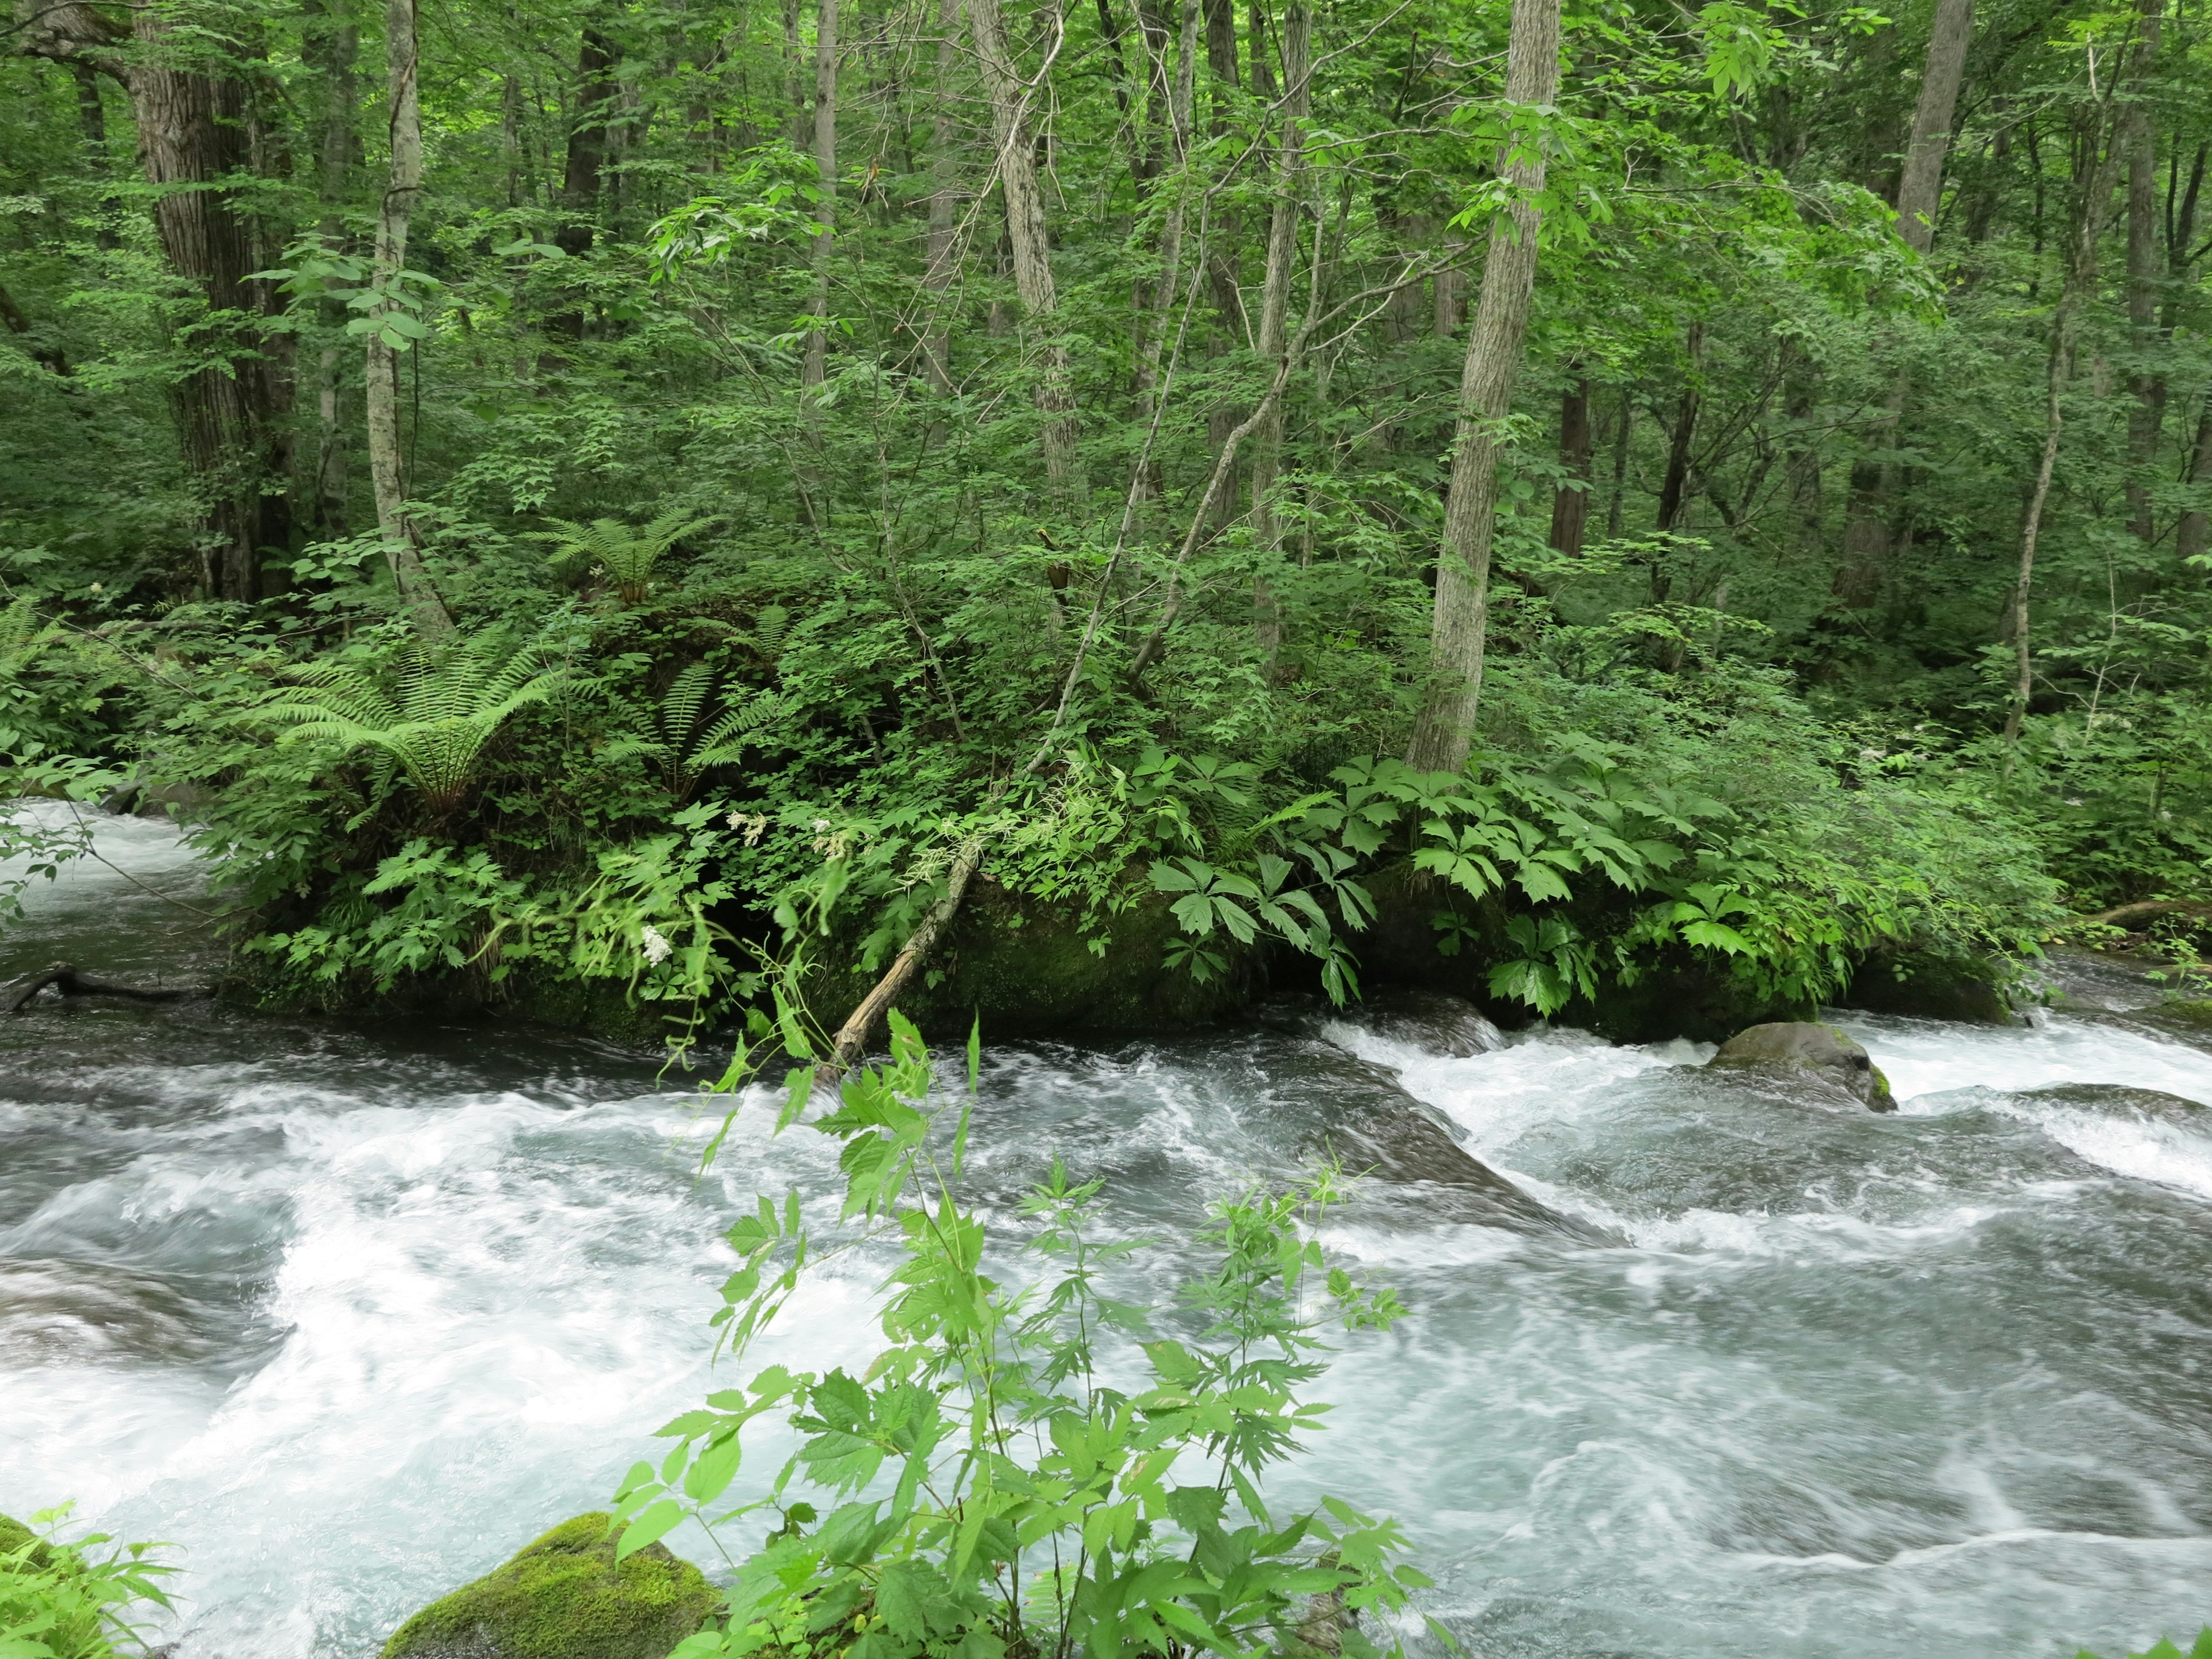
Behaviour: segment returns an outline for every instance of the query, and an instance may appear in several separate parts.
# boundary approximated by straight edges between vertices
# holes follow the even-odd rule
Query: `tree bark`
[[[941,394],[953,390],[950,366],[948,294],[957,267],[955,244],[958,170],[952,97],[957,55],[960,0],[939,0],[939,29],[931,150],[932,191],[929,202],[924,282],[928,311],[923,334],[924,368],[933,387]]]
[[[356,137],[358,30],[352,19],[319,3],[309,8],[310,26],[304,33],[303,56],[320,88],[322,106],[318,150],[319,192],[323,212],[319,231],[325,249],[334,254],[343,252],[348,240],[343,216],[352,167],[358,159]],[[349,459],[345,419],[345,353],[341,343],[348,315],[343,298],[325,297],[318,309],[325,339],[317,356],[317,422],[313,470],[307,492],[313,532],[326,540],[348,534]]]
[[[1563,487],[1556,490],[1548,541],[1552,549],[1569,557],[1579,557],[1585,544],[1595,441],[1590,420],[1590,390],[1589,378],[1577,366],[1561,398],[1559,462],[1570,478],[1579,482],[1581,487]]]
[[[1277,152],[1277,175],[1257,343],[1260,356],[1273,368],[1279,365],[1287,348],[1289,295],[1297,244],[1304,187],[1304,127],[1310,104],[1311,14],[1308,0],[1286,0],[1283,25],[1285,89]],[[1261,563],[1254,587],[1255,642],[1267,678],[1274,678],[1282,642],[1283,615],[1267,580],[1267,570],[1282,548],[1282,527],[1271,495],[1279,468],[1285,428],[1282,398],[1271,398],[1255,432],[1251,478],[1254,537]]]
[[[194,340],[194,355],[204,365],[180,379],[169,392],[182,458],[202,512],[201,587],[210,597],[246,601],[259,597],[261,550],[289,546],[287,436],[276,416],[288,401],[262,321],[276,309],[269,285],[249,279],[260,263],[250,210],[232,182],[252,169],[247,87],[234,73],[204,72],[191,66],[200,46],[162,7],[133,7],[127,27],[88,4],[16,0],[18,50],[110,76],[122,84],[131,100],[159,236],[169,266],[197,288],[213,317]]]
[[[2177,530],[2177,555],[2185,562],[2212,552],[2212,513],[2202,507],[2193,507],[2183,515]],[[2212,484],[2212,395],[2203,404],[2185,483],[2195,485]]]
[[[400,434],[398,369],[401,350],[375,328],[367,335],[366,386],[368,447],[381,541],[398,592],[423,635],[437,636],[451,632],[453,623],[421,559],[420,528],[406,510],[407,489]],[[422,160],[417,77],[416,0],[386,0],[387,94],[390,169],[375,232],[372,283],[388,294],[404,270],[413,200],[422,187]],[[405,310],[391,298],[380,298],[368,313],[373,320]]]
[[[2155,362],[2160,345],[2160,293],[2164,273],[2159,247],[2160,216],[2157,187],[2155,138],[2148,98],[2160,41],[2163,0],[2142,0],[2132,96],[2120,118],[2127,174],[2126,298],[2134,362],[2129,380],[2132,398],[2128,434],[2128,476],[2124,485],[2131,532],[2146,545],[2155,539],[2155,520],[2150,487],[2166,398],[2166,380]]]
[[[588,253],[595,245],[597,216],[610,138],[611,117],[620,94],[614,73],[618,59],[614,46],[597,28],[587,24],[581,31],[576,76],[577,106],[567,143],[561,203],[562,222],[554,234],[555,244],[573,258]],[[580,332],[581,313],[573,313],[568,331]]]
[[[1931,249],[1955,108],[1972,31],[1974,0],[1938,0],[1926,49],[1914,119],[1898,188],[1897,234],[1923,258]],[[1869,455],[1855,462],[1850,475],[1842,560],[1832,592],[1846,610],[1862,611],[1872,607],[1881,599],[1894,550],[1892,519],[1903,479],[1902,470],[1892,460]],[[1881,416],[1867,437],[1869,450],[1893,449],[1910,390],[1901,373],[1895,377]]]
[[[1915,116],[1898,190],[1898,234],[1918,252],[1926,256],[1931,245],[1956,103],[1972,31],[1974,0],[1937,0],[1924,60]]]
[[[1407,763],[1419,769],[1459,772],[1468,760],[1483,673],[1491,555],[1497,500],[1498,424],[1508,415],[1521,364],[1536,270],[1540,211],[1532,198],[1543,185],[1547,161],[1542,151],[1509,144],[1500,169],[1513,204],[1492,226],[1480,295],[1470,329],[1460,390],[1455,447],[1432,619],[1429,690],[1409,743]],[[1561,0],[1513,0],[1505,93],[1508,104],[1524,107],[1553,103],[1559,85]]]
[[[1050,492],[1063,511],[1078,512],[1085,492],[1078,450],[1079,434],[1068,349],[1058,335],[1060,317],[1028,103],[1034,88],[1018,75],[997,0],[968,0],[973,35],[989,97],[1016,289],[1030,328],[1036,336],[1040,372],[1034,398],[1041,417],[1040,443]],[[1048,76],[1061,40],[1058,11],[1048,7],[1049,40],[1038,84]]]
[[[820,0],[816,47],[816,89],[812,128],[812,149],[821,195],[814,213],[820,228],[810,252],[813,285],[810,307],[816,318],[825,316],[829,306],[828,262],[834,246],[836,210],[839,0]],[[802,371],[802,386],[812,423],[815,397],[826,377],[827,330],[817,325],[807,333]]]
[[[2096,112],[2086,146],[2091,163],[2076,187],[2073,234],[2068,246],[2061,295],[2053,312],[2046,362],[2045,437],[2023,520],[2020,555],[2011,606],[2011,628],[2015,656],[2014,684],[2002,735],[2008,746],[2017,743],[2032,696],[2033,676],[2029,605],[2036,555],[2063,429],[2063,393],[2073,365],[2079,311],[2097,280],[2097,251],[2120,148],[2117,130],[2110,144],[2104,143],[2104,111]]]

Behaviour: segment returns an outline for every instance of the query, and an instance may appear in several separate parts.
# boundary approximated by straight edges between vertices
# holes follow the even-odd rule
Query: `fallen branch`
[[[964,842],[948,874],[946,891],[908,938],[887,972],[854,1010],[835,1036],[831,1056],[817,1068],[817,1081],[835,1088],[846,1071],[859,1064],[870,1033],[915,974],[959,908],[981,855],[984,842],[978,834]]]
[[[127,986],[86,976],[70,963],[54,963],[31,975],[0,995],[0,1014],[16,1015],[45,988],[54,985],[64,996],[102,995],[149,1002],[171,1002],[213,995],[209,988],[151,989]]]

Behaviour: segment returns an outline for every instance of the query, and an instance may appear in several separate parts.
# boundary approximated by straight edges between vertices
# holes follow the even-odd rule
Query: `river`
[[[1187,1237],[1209,1200],[1292,1169],[1324,1139],[1382,1160],[1328,1241],[1412,1310],[1390,1334],[1346,1340],[1315,1393],[1340,1405],[1285,1485],[1401,1516],[1437,1587],[1426,1602],[1480,1659],[2063,1659],[2084,1644],[2109,1656],[2212,1619],[2212,1057],[2142,1011],[2153,997],[2124,971],[2078,961],[2057,968],[2072,1003],[2010,1030],[1844,1013],[1904,1103],[1894,1116],[1701,1069],[1698,1047],[1614,1048],[1569,1030],[1494,1036],[1426,1006],[1342,1016],[1287,1006],[1252,1024],[1170,1040],[991,1048],[976,1123],[975,1201],[1010,1231],[1013,1196],[1053,1151],[1110,1182],[1116,1226],[1152,1238]],[[104,1531],[177,1545],[181,1612],[163,1630],[177,1659],[367,1659],[406,1613],[607,1495],[659,1424],[705,1392],[722,1230],[757,1191],[831,1193],[833,1147],[746,1110],[710,1181],[696,1166],[714,1109],[635,1055],[562,1036],[465,1022],[314,1023],[197,1003],[149,1006],[46,995],[0,1032],[0,1509],[19,1516],[69,1498]],[[64,957],[112,978],[190,981],[212,962],[189,859],[166,825],[103,822],[100,852],[27,894],[28,914],[0,931],[0,974]],[[762,1356],[818,1368],[866,1359],[876,1264],[860,1258],[809,1283]],[[764,1477],[782,1460],[767,1442],[747,1462]],[[1491,1187],[1453,1142],[1513,1184]]]

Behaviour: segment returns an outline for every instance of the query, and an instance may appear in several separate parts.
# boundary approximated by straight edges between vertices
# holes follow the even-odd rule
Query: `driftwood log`
[[[19,1014],[43,988],[52,984],[65,996],[100,995],[149,1002],[171,1002],[212,995],[207,988],[152,989],[127,986],[85,975],[70,963],[55,963],[30,975],[0,993],[0,1014]]]
[[[2161,900],[2133,902],[2097,914],[2076,918],[2069,926],[2096,924],[2125,927],[2131,923],[2170,915],[2184,915],[2212,918],[2212,902],[2181,900]]]

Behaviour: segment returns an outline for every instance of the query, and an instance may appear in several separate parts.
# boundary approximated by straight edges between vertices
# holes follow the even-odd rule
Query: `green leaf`
[[[617,1549],[617,1559],[621,1559],[656,1541],[683,1521],[685,1512],[682,1506],[672,1499],[663,1498],[650,1505],[625,1528]]]

